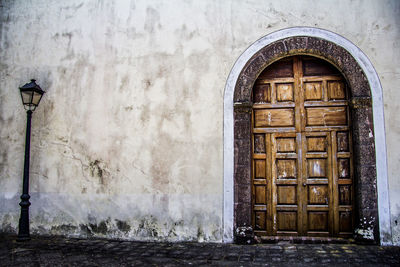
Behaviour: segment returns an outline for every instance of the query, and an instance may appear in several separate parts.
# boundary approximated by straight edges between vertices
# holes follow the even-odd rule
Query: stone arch
[[[334,33],[321,29],[301,27],[295,27],[275,32],[260,39],[253,44],[239,57],[231,71],[225,88],[224,107],[224,242],[232,242],[235,230],[245,226],[251,226],[251,145],[250,141],[251,127],[251,94],[253,85],[259,74],[268,66],[279,59],[294,55],[309,55],[317,57],[329,62],[342,72],[350,88],[352,97],[350,102],[353,125],[353,144],[356,191],[356,210],[359,219],[355,226],[360,238],[376,242],[380,240],[381,244],[391,244],[391,234],[387,175],[386,148],[383,113],[382,90],[378,77],[372,65],[366,56],[356,46],[346,39]]]

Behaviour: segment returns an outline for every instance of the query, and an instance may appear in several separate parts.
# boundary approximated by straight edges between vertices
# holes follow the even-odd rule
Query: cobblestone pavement
[[[29,242],[15,242],[15,236],[0,235],[0,266],[290,266],[390,266],[400,266],[400,247],[385,247],[366,245],[344,244],[292,244],[288,242],[281,242],[274,244],[242,245],[213,243],[170,243],[134,242],[96,239],[79,239],[55,237],[35,237]]]

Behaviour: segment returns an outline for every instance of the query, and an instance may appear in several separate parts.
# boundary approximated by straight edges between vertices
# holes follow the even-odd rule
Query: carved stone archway
[[[312,28],[291,28],[264,37],[248,48],[235,64],[227,83],[225,90],[224,117],[224,241],[232,241],[234,230],[251,226],[251,113],[252,102],[251,95],[253,85],[259,74],[268,66],[279,59],[294,55],[310,55],[327,61],[340,70],[347,81],[351,92],[351,103],[355,181],[356,215],[358,219],[355,226],[359,238],[376,242],[380,240],[382,244],[390,243],[390,223],[387,184],[386,152],[384,130],[382,94],[380,84],[375,71],[368,68],[373,66],[362,52],[347,40],[340,36],[324,30]],[[226,101],[232,97],[231,102]]]

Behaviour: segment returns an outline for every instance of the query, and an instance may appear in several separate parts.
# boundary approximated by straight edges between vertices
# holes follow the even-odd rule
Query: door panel
[[[252,169],[253,176],[252,198],[253,214],[252,212],[253,220],[252,218],[253,223],[254,231],[261,235],[267,235],[268,210],[271,202],[271,186],[268,184],[270,180],[270,167],[265,163],[269,162],[266,160],[271,157],[267,157],[266,150],[268,149],[266,145],[266,138],[269,138],[269,134],[253,134],[253,171]]]
[[[281,234],[284,234],[297,235],[297,212],[295,211],[279,211],[277,214],[277,232]]]
[[[300,216],[298,206],[300,193],[299,192],[299,178],[298,171],[299,167],[298,156],[298,136],[294,133],[273,133],[271,136],[272,147],[271,145],[272,165],[272,195],[273,199],[272,206],[272,214],[274,224],[273,225],[273,230],[274,234],[283,235],[291,235],[296,236],[300,234],[298,228]]]
[[[350,237],[352,234],[354,223],[354,200],[353,171],[352,152],[351,135],[350,131],[340,131],[336,132],[332,132],[333,170],[333,192],[337,197],[334,199],[335,203],[335,210],[334,233],[341,237]]]
[[[277,127],[294,126],[294,110],[292,109],[262,109],[260,110],[255,110],[254,115],[255,113],[255,127]]]
[[[328,90],[329,100],[342,100],[346,99],[345,87],[343,82],[341,81],[330,81],[326,84],[328,84]]]
[[[308,57],[293,57],[275,63],[261,74],[253,89],[253,134],[252,145],[253,149],[252,188],[252,218],[255,234],[260,236],[271,235],[312,236],[350,236],[353,230],[354,220],[353,208],[354,201],[353,170],[347,86],[339,72],[327,63]]]
[[[327,160],[322,158],[323,159],[317,158],[309,158],[306,160],[307,162],[308,177],[312,178],[316,178],[320,177],[325,178],[327,173]]]
[[[264,154],[265,152],[265,135],[263,134],[255,134],[254,137],[254,153],[260,153]]]
[[[311,136],[306,138],[306,144],[307,152],[326,152],[327,147],[326,146],[326,138],[322,137],[315,136]]]
[[[327,205],[330,203],[328,202],[329,196],[329,190],[328,185],[317,185],[311,184],[313,185],[308,185],[308,204],[311,205]]]
[[[337,132],[337,144],[338,152],[348,152],[349,150],[349,142],[348,133],[346,132]]]
[[[261,84],[256,86],[255,86],[253,94],[254,94],[254,102],[257,103],[270,103],[271,89],[269,84]]]
[[[294,159],[276,159],[276,175],[278,179],[296,179],[296,160]]]
[[[306,82],[304,83],[305,93],[305,100],[320,100],[322,101],[323,99],[322,82]]]
[[[278,83],[274,86],[276,86],[276,98],[277,102],[293,101],[294,99],[294,92],[293,83]]]
[[[329,216],[328,212],[324,211],[309,211],[308,214],[308,228],[309,234],[320,235],[325,235],[329,230]]]
[[[297,199],[296,186],[290,185],[282,185],[277,188],[277,204],[280,205],[290,204],[292,205],[297,203]]]
[[[255,178],[258,178],[265,179],[265,167],[266,163],[264,159],[258,159],[254,161],[255,163]]]
[[[303,230],[303,235],[325,236],[329,236],[329,233],[332,232],[332,227],[329,223],[331,216],[331,211],[333,204],[331,194],[332,189],[331,178],[331,168],[330,133],[324,132],[303,133],[303,160],[304,164],[303,173],[303,187],[307,190],[303,198],[304,201],[303,206],[305,210],[303,218],[303,226],[306,226]]]
[[[306,126],[326,126],[347,125],[347,114],[346,107],[325,107],[317,108],[311,107],[306,109],[306,118],[307,122]]]
[[[282,153],[291,152],[295,153],[296,151],[296,142],[295,138],[290,138],[290,137],[288,138],[276,138],[277,150],[278,153]]]

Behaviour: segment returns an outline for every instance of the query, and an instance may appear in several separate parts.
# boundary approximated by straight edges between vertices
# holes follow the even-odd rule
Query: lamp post
[[[29,201],[30,198],[29,193],[29,172],[30,150],[31,121],[33,111],[35,110],[39,103],[41,99],[44,92],[36,83],[33,78],[30,83],[28,83],[23,86],[19,88],[20,90],[22,100],[25,110],[27,110],[27,126],[26,133],[25,152],[24,165],[23,184],[23,188],[21,197],[21,201],[19,204],[21,207],[21,213],[19,221],[19,230],[18,234],[17,241],[26,241],[30,240],[29,221],[29,207],[31,204]]]

